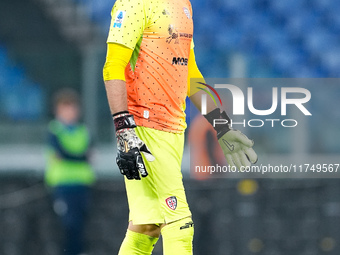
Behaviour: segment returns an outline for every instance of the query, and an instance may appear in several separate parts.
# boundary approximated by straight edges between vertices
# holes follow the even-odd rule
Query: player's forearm
[[[106,61],[103,70],[103,77],[107,94],[108,101],[110,108],[112,114],[123,111],[127,111],[127,93],[125,79],[125,69],[131,57],[133,50],[122,45],[114,43],[108,43],[107,48],[107,52]]]
[[[195,56],[194,49],[191,49],[190,52],[188,63],[188,84],[189,86],[188,91],[188,95],[192,103],[200,110],[201,110],[201,101],[202,96],[205,92],[197,88],[202,87],[200,83],[205,83],[205,80],[198,67],[196,61]],[[207,100],[207,111],[208,113],[215,109],[216,109],[216,107],[212,99],[208,97]]]
[[[116,79],[118,80],[111,80],[105,81],[105,85],[109,106],[112,114],[123,111],[127,111],[128,110],[127,103],[127,94],[126,85],[125,81]]]
[[[203,94],[205,94],[205,92],[201,90],[201,91],[196,92],[194,95],[190,96],[190,100],[195,106],[198,110],[201,110],[202,99],[201,99]],[[206,97],[207,105],[206,104],[207,113],[211,112],[212,111],[217,108],[215,104],[211,98],[210,97]]]

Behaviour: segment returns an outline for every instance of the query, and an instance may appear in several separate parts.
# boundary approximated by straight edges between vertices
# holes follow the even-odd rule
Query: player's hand
[[[222,149],[226,159],[228,163],[231,167],[236,167],[241,170],[244,168],[251,166],[252,162],[254,165],[258,159],[257,155],[253,149],[254,142],[241,132],[230,128],[228,123],[230,123],[230,119],[223,110],[222,114],[218,108],[204,116],[212,125],[217,132],[218,141]],[[214,123],[214,119],[222,119],[228,122],[224,124],[218,124]]]
[[[231,129],[225,133],[221,135],[218,141],[222,149],[226,159],[228,163],[231,167],[236,166],[238,169],[243,170],[242,168],[250,167],[252,163],[257,163],[257,155],[253,149],[254,142],[241,132],[238,130]]]
[[[136,125],[133,116],[127,112],[123,112],[113,116],[116,130],[117,144],[117,153],[116,162],[120,170],[121,174],[125,175],[129,180],[134,179],[139,180],[142,178],[139,176],[146,177],[148,174],[141,153],[143,153],[145,157],[148,161],[153,161],[155,158],[142,140],[136,135],[135,131]]]

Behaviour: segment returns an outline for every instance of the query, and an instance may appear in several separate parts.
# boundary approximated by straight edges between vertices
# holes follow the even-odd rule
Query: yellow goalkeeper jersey
[[[188,89],[187,79],[188,75],[188,61],[190,50],[193,46],[193,24],[191,3],[187,0],[117,0],[111,12],[112,18],[107,42],[121,44],[134,50],[130,62],[125,71],[126,82],[128,97],[128,109],[134,116],[137,125],[175,133],[183,133],[186,127],[185,118],[185,100]]]

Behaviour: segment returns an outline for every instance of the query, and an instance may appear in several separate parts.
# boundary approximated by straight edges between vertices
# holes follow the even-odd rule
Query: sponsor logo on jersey
[[[187,7],[183,7],[183,10],[188,19],[192,18],[191,17],[190,12]]]
[[[116,13],[116,16],[115,21],[113,27],[116,28],[121,28],[125,15],[125,13],[127,12],[123,11],[118,10]]]
[[[188,38],[190,39],[194,36],[192,34],[184,33],[179,33],[179,37],[182,38]]]
[[[188,58],[178,57],[173,57],[172,61],[172,65],[178,65],[187,66],[188,64]]]
[[[177,29],[171,23],[168,28],[169,37],[166,38],[166,42],[170,44],[173,40],[175,44],[179,44],[179,39],[182,38],[186,38],[190,39],[194,36],[192,34],[186,33],[179,33]]]
[[[167,205],[171,210],[175,210],[177,207],[177,200],[176,196],[172,196],[170,197],[165,200]]]

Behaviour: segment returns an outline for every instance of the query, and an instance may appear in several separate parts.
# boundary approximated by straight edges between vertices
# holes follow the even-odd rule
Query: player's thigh
[[[154,186],[154,189],[158,197],[161,212],[166,222],[174,221],[191,215],[186,198],[182,179],[181,166],[184,144],[184,134],[176,134],[145,128],[138,128],[137,133],[141,139],[145,141],[150,150],[155,155],[155,161],[151,162],[145,162],[147,168]]]
[[[158,197],[156,187],[154,184],[153,179],[151,173],[148,176],[139,180],[128,180],[125,176],[125,184],[127,193],[129,208],[129,221],[135,225],[146,224],[153,224],[160,223],[164,222],[160,209]]]

